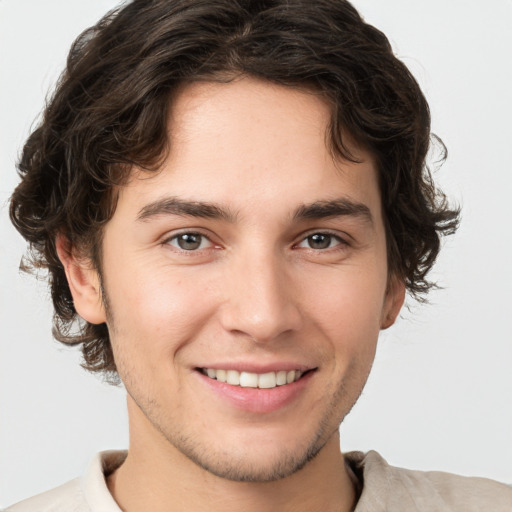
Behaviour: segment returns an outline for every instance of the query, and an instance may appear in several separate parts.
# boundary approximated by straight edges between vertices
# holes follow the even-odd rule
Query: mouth
[[[304,371],[298,370],[285,370],[262,373],[255,373],[243,371],[207,368],[197,368],[198,371],[211,379],[233,386],[248,388],[270,389],[291,384],[298,381],[313,370],[308,370]]]

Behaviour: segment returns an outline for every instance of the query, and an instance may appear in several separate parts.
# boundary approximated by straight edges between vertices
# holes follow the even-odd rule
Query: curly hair
[[[332,154],[354,161],[343,133],[372,154],[377,165],[386,229],[389,273],[403,281],[410,293],[420,301],[434,284],[426,279],[440,249],[440,236],[456,231],[459,211],[451,208],[442,192],[436,189],[425,161],[431,141],[429,105],[407,67],[395,57],[385,34],[365,22],[351,4],[344,0],[136,0],[111,12],[77,38],[70,51],[66,67],[44,111],[41,121],[26,141],[17,167],[22,180],[12,195],[10,219],[31,247],[26,267],[47,269],[54,307],[54,337],[65,344],[81,344],[86,370],[117,374],[106,324],[93,325],[78,318],[62,265],[56,251],[56,235],[65,234],[71,245],[84,251],[100,271],[102,230],[116,209],[114,189],[126,182],[133,165],[154,171],[169,150],[167,122],[173,92],[183,85],[202,80],[228,81],[244,74],[286,86],[305,88],[323,96],[331,107],[331,122],[327,133]]]

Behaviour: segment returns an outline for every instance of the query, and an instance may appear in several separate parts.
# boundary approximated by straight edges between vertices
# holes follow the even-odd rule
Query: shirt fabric
[[[391,466],[375,451],[371,451],[366,454],[359,452],[351,452],[345,455],[346,461],[361,484],[361,493],[354,512],[512,512],[512,488],[489,479],[460,476],[442,472],[424,472],[404,469]],[[5,512],[122,512],[108,490],[105,477],[121,465],[126,456],[126,451],[109,451],[97,454],[92,460],[84,476],[73,480],[61,486],[23,501],[8,508]]]

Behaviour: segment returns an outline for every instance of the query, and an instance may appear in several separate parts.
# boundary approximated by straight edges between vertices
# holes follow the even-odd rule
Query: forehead
[[[195,83],[182,88],[174,98],[171,106],[168,127],[170,152],[158,173],[136,170],[127,186],[121,189],[121,198],[141,206],[162,196],[170,195],[191,200],[213,202],[229,206],[231,210],[244,210],[250,207],[272,207],[273,211],[296,208],[301,204],[344,197],[354,201],[367,203],[371,209],[378,208],[379,198],[375,168],[372,158],[363,151],[355,151],[361,162],[357,164],[334,158],[326,141],[331,113],[329,105],[317,94],[246,77],[227,83],[205,82]]]

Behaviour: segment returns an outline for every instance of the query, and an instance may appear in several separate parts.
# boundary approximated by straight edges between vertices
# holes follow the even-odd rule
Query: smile
[[[264,373],[254,373],[242,371],[205,368],[199,370],[205,375],[212,379],[234,386],[250,388],[270,389],[278,386],[282,386],[293,383],[300,379],[305,372],[298,370],[270,372]]]

